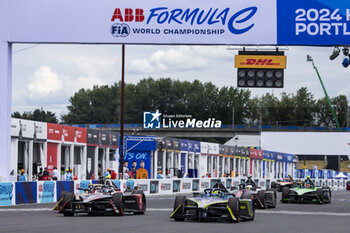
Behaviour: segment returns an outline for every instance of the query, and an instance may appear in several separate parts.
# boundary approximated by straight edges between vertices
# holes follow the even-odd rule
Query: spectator
[[[125,173],[127,169],[127,172],[129,172],[128,165],[128,161],[124,161],[123,173],[124,172]]]
[[[104,175],[104,178],[107,179],[111,179],[110,169],[108,168]]]
[[[19,176],[19,181],[27,181],[26,175],[23,168],[22,170],[21,168],[21,172]]]
[[[168,169],[166,178],[168,179],[172,178],[172,176],[169,170]]]
[[[70,168],[70,177],[72,181],[73,179],[73,170],[74,169]]]
[[[65,176],[64,176],[66,181],[68,181],[72,180],[72,177],[70,172],[69,171],[71,170],[67,169],[66,170]]]
[[[43,173],[43,169],[44,168],[40,167],[40,171],[37,175],[38,180],[42,180]]]
[[[136,179],[147,179],[149,178],[148,173],[148,171],[144,168],[145,164],[145,162],[143,161],[140,162],[140,167],[136,172]]]
[[[55,166],[53,171],[52,172],[52,180],[57,180],[58,178],[58,174],[57,167]]]
[[[129,171],[127,168],[124,173],[123,178],[124,179],[126,180],[130,178]]]
[[[208,176],[208,178],[211,178],[211,173],[209,173]]]
[[[112,180],[116,179],[116,175],[117,175],[115,171],[113,170],[111,170],[111,174],[110,172],[111,178]]]
[[[137,162],[135,161],[132,162],[132,167],[130,172],[130,176],[133,178],[136,178],[136,170]]]
[[[183,178],[189,178],[189,174],[187,172]]]
[[[49,172],[48,171],[46,167],[45,166],[43,174],[41,178],[41,180],[47,180],[45,181],[50,180]]]
[[[157,175],[157,179],[164,179],[164,175],[163,177],[161,170],[159,170]]]

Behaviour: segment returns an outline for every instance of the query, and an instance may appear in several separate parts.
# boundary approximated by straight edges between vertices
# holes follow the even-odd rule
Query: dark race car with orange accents
[[[133,188],[133,180],[128,181],[126,190],[123,192],[110,180],[106,180],[104,184],[89,185],[89,188],[79,188],[84,192],[80,194],[74,194],[70,192],[61,192],[58,199],[59,200],[54,209],[65,216],[73,216],[79,213],[86,213],[89,215],[99,215],[110,214],[122,216],[126,212],[132,212],[135,214],[145,214],[146,210],[146,199],[143,191]]]
[[[231,189],[235,195],[235,196],[240,198],[243,199],[252,199],[254,202],[255,207],[261,209],[271,208],[275,208],[277,204],[277,195],[275,190],[274,189],[270,189],[264,190],[260,187],[257,186],[255,182],[250,178],[252,177],[248,177],[246,181],[238,186],[239,187],[231,187]]]
[[[297,182],[292,179],[292,177],[286,177],[288,178],[283,178],[283,180],[277,180],[277,182],[271,182],[271,187],[272,189],[276,189],[278,192],[282,192],[282,190],[284,187],[288,187],[289,189],[293,188],[297,186]]]

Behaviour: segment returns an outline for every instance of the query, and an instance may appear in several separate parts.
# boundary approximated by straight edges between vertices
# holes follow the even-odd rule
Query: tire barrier
[[[44,181],[22,182],[0,182],[0,206],[6,206],[18,204],[41,203],[52,203],[57,201],[58,195],[61,191],[71,192],[77,194],[83,192],[78,188],[86,188],[91,184],[97,184],[98,180],[77,180],[73,181]],[[179,179],[176,178],[172,179],[160,179],[112,180],[116,185],[124,191],[127,187],[127,186],[136,187],[144,192],[147,196],[174,195],[196,192],[202,192],[206,189],[212,187],[216,179],[206,178],[187,178]],[[328,186],[334,191],[346,190],[346,186],[347,180],[329,179],[314,179],[315,186]],[[241,183],[245,181],[245,179],[235,178],[222,178],[221,181],[224,186],[228,189],[233,186],[237,186]],[[253,179],[261,188],[269,188],[272,182],[276,182],[278,179]]]

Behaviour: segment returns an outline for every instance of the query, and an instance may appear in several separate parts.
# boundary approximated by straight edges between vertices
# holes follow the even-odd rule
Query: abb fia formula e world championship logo
[[[171,34],[192,35],[219,35],[225,33],[226,29],[224,27],[225,25],[230,33],[238,35],[243,34],[251,30],[255,25],[256,19],[252,21],[252,20],[258,11],[258,6],[250,6],[243,9],[233,9],[229,7],[221,8],[174,8],[162,6],[163,7],[156,7],[145,10],[141,8],[115,8],[111,20],[113,24],[110,29],[112,35],[116,37],[127,37],[130,33],[139,34],[144,34],[167,35]],[[141,24],[134,24],[136,23],[143,23]],[[130,23],[130,27],[127,23]]]
[[[143,14],[143,9],[138,8],[134,10],[130,8],[128,8],[124,9],[124,14],[123,14],[121,9],[120,8],[116,8],[113,14],[111,21],[113,22],[117,20],[121,22],[133,22],[131,21],[139,22],[143,22],[145,18]],[[130,33],[130,27],[125,23],[116,23],[111,26],[111,34],[116,37],[125,37],[129,35]]]

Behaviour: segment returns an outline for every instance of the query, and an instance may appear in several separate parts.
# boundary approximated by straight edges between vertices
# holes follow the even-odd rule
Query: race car
[[[239,222],[242,220],[254,220],[255,212],[254,204],[252,199],[243,199],[237,198],[234,194],[230,192],[218,180],[213,188],[204,189],[204,193],[193,193],[193,197],[191,198],[184,196],[176,196],[174,204],[174,210],[170,218],[172,218],[176,221],[184,221],[185,219],[202,220],[227,220],[233,222]]]
[[[61,192],[59,196],[59,200],[54,209],[58,210],[58,213],[62,214],[65,216],[74,216],[74,214],[83,213],[87,213],[88,215],[107,214],[109,213],[117,216],[118,215],[122,216],[126,212],[132,212],[135,214],[145,214],[146,210],[146,199],[144,193],[136,187],[134,188],[133,180],[128,180],[126,185],[127,187],[123,193],[111,180],[106,180],[104,184],[92,184],[87,188],[80,188],[80,190],[85,191],[81,194],[74,194],[70,192]]]
[[[331,189],[328,187],[316,187],[312,181],[308,178],[305,182],[301,182],[296,185],[298,186],[294,188],[284,187],[282,190],[282,197],[281,202],[286,203],[317,203],[322,204],[331,203]]]
[[[271,187],[272,189],[276,189],[279,192],[281,192],[284,187],[287,187],[292,188],[296,187],[296,183],[292,178],[292,177],[288,176],[290,177],[284,178],[282,179],[284,180],[277,180],[277,182],[271,182]]]
[[[256,208],[264,209],[267,208],[275,208],[277,204],[277,195],[275,190],[274,189],[270,189],[264,190],[260,187],[258,187],[251,177],[248,177],[246,181],[238,186],[231,187],[231,189],[235,195],[237,197],[245,199],[252,199],[254,200],[254,204]]]

